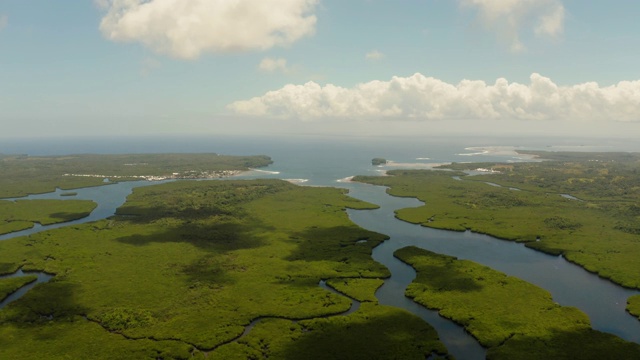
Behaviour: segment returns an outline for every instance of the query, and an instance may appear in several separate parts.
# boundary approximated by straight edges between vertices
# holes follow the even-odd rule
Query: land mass
[[[390,272],[371,258],[371,249],[387,238],[383,235],[365,230],[349,221],[345,208],[371,209],[377,206],[348,197],[343,190],[334,188],[302,187],[278,180],[178,181],[135,189],[114,217],[96,222],[60,228],[0,242],[0,274],[11,274],[17,270],[46,272],[55,275],[49,282],[37,285],[19,300],[11,303],[0,311],[0,358],[22,359],[38,357],[52,359],[93,357],[98,359],[131,358],[167,359],[330,358],[360,359],[381,358],[423,359],[445,357],[447,352],[433,328],[419,318],[403,310],[378,304],[373,293]],[[32,279],[0,280],[0,288],[7,292]],[[321,279],[341,293],[332,293],[318,286]],[[355,312],[345,313],[356,303],[356,298],[362,302]]]
[[[406,291],[406,295],[422,305],[438,310],[441,315],[460,324],[488,349],[487,359],[501,360],[526,359],[636,359],[640,358],[640,345],[625,341],[613,335],[593,330],[588,317],[577,308],[561,306],[555,303],[548,292],[524,281],[470,261],[462,260],[413,247],[406,247],[395,252],[395,256],[415,268],[418,276]]]
[[[426,203],[422,207],[398,210],[396,214],[399,219],[429,227],[459,231],[469,230],[494,236],[503,239],[522,242],[528,247],[551,254],[560,255],[594,273],[629,288],[640,288],[637,260],[640,256],[640,175],[640,154],[580,153],[536,153],[539,157],[553,160],[538,162],[516,163],[475,163],[453,164],[443,167],[455,171],[399,170],[389,171],[386,177],[355,177],[354,180],[389,187],[390,195],[416,197]],[[478,168],[491,170],[482,176],[469,176],[462,170],[473,170]]]
[[[266,166],[272,163],[272,159],[265,155],[249,156],[235,156],[207,153],[205,154],[143,154],[101,155],[87,154],[56,156],[0,155],[0,171],[3,175],[0,179],[0,198],[24,196],[28,194],[52,192],[55,188],[68,189],[104,185],[104,178],[113,181],[215,178],[232,175],[253,168]]]
[[[31,228],[36,223],[43,225],[66,222],[82,218],[88,216],[97,205],[93,201],[79,200],[18,200],[14,202],[4,200],[0,200],[0,235],[3,234]]]

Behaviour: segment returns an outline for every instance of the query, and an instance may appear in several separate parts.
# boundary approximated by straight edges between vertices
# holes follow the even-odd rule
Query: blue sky
[[[578,129],[586,134],[627,135],[637,129],[640,122],[640,10],[639,1],[511,0],[142,0],[0,0],[0,137],[83,135],[122,135],[251,133],[417,133],[480,131],[525,134],[561,129],[572,132]]]

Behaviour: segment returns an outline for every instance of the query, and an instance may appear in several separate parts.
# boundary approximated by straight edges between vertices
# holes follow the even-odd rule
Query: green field
[[[101,359],[138,358],[225,358],[322,358],[330,354],[332,358],[390,358],[423,359],[431,353],[447,353],[434,330],[420,319],[402,310],[378,305],[372,294],[389,271],[371,259],[371,250],[386,237],[360,228],[348,220],[345,208],[368,209],[376,206],[347,197],[341,189],[299,187],[279,180],[265,181],[181,181],[136,189],[115,217],[97,222],[62,228],[0,242],[0,273],[12,273],[17,269],[45,271],[56,275],[50,282],[36,286],[22,298],[0,311],[0,358],[14,359],[39,358],[55,359],[92,357]],[[317,285],[322,278],[344,294],[367,301],[357,312],[347,316],[337,315],[350,308],[351,299],[324,290]],[[241,336],[247,325],[255,318],[263,318],[245,337]]]
[[[45,225],[70,221],[82,218],[88,216],[97,205],[92,201],[76,200],[18,200],[14,202],[4,200],[0,200],[0,234],[13,232],[31,228],[36,222]]]
[[[424,306],[438,310],[441,315],[460,324],[484,346],[488,348],[487,359],[640,359],[640,345],[624,341],[614,336],[591,329],[588,317],[577,308],[560,306],[554,302],[548,292],[524,281],[472,262],[438,254],[414,247],[408,247],[396,251],[395,256],[414,267],[418,276],[407,289],[406,295]]]
[[[353,180],[391,187],[389,193],[395,196],[417,197],[426,203],[422,207],[397,210],[397,217],[403,220],[429,227],[459,231],[470,230],[508,240],[524,242],[526,246],[555,255],[561,254],[568,260],[626,287],[640,288],[640,274],[637,260],[640,256],[640,210],[639,164],[636,155],[622,156],[581,153],[572,157],[570,161],[547,161],[535,163],[500,164],[454,164],[447,167],[457,170],[473,169],[481,167],[494,169],[502,173],[479,176],[465,176],[461,172],[417,170],[393,170],[385,177],[357,177]],[[569,194],[583,200],[565,199],[559,194]],[[504,187],[489,186],[483,182],[497,183]],[[453,176],[460,176],[462,181],[454,179]]]
[[[629,297],[627,307],[628,312],[637,317],[640,319],[640,295]]]

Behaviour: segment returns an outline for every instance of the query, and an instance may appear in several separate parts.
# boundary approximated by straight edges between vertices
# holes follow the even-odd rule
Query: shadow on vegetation
[[[75,296],[80,286],[71,283],[58,281],[54,280],[45,284],[39,284],[18,301],[10,304],[1,311],[5,312],[2,322],[11,323],[19,327],[30,328],[38,328],[53,321],[71,322],[77,320],[77,317],[87,313],[87,309],[76,302]],[[41,332],[37,331],[33,333],[44,334],[49,334],[47,339],[54,336],[58,332]]]
[[[378,316],[369,316],[351,321],[343,317],[337,317],[322,319],[301,323],[305,328],[305,335],[283,350],[282,359],[361,359],[365,360],[374,359],[424,359],[437,348],[428,344],[429,340],[438,337],[428,327],[428,325],[417,318],[411,318],[401,313]]]
[[[241,223],[229,217],[228,222],[203,219],[199,221],[188,220],[184,221],[176,221],[169,224],[149,223],[140,218],[127,218],[123,221],[146,224],[154,228],[156,232],[149,234],[134,234],[116,239],[123,243],[139,246],[143,246],[153,242],[159,243],[166,242],[186,242],[205,250],[219,252],[227,252],[242,249],[256,248],[265,244],[261,233],[268,232],[273,229],[252,219],[249,223]]]
[[[513,336],[500,346],[488,349],[487,359],[577,359],[589,360],[604,359],[640,359],[640,345],[625,341],[613,335],[589,329],[582,329],[574,331],[565,331],[553,330],[549,336],[537,337],[518,335]]]
[[[285,259],[291,261],[299,260],[314,261],[321,261],[326,260],[342,262],[348,261],[355,254],[370,253],[371,249],[377,245],[380,241],[371,241],[361,244],[356,243],[360,240],[369,240],[376,235],[371,233],[372,237],[362,237],[363,229],[351,226],[339,226],[328,228],[317,228],[313,227],[301,232],[294,234],[290,240],[298,244],[297,249]]]
[[[173,218],[185,221],[194,221],[206,219],[215,216],[230,216],[237,215],[238,210],[221,207],[209,204],[205,205],[192,203],[194,204],[178,204],[174,206],[164,205],[160,206],[156,204],[147,206],[135,206],[127,204],[116,211],[116,216],[125,217],[134,223],[149,223],[162,218]]]
[[[483,287],[481,282],[483,279],[482,277],[474,279],[469,278],[470,274],[454,267],[441,266],[437,265],[421,265],[419,268],[419,273],[430,274],[430,276],[421,276],[419,280],[415,282],[418,284],[424,284],[437,291],[446,291],[469,292],[480,291]]]
[[[238,271],[237,267],[233,263],[233,262],[215,255],[211,255],[209,256],[204,256],[198,260],[182,268],[182,272],[188,276],[188,282],[193,287],[197,287],[201,285],[212,287],[216,287],[233,284],[235,281],[228,275],[228,271]]]
[[[58,213],[54,213],[49,216],[53,219],[59,220],[56,222],[64,222],[76,220],[88,216],[91,212],[81,213],[60,212]]]

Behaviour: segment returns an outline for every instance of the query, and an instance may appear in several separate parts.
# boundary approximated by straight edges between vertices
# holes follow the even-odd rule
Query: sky
[[[640,133],[640,1],[622,0],[213,0],[0,0],[0,138],[107,135],[236,134],[423,135],[483,133],[526,136],[548,134],[623,137]]]

